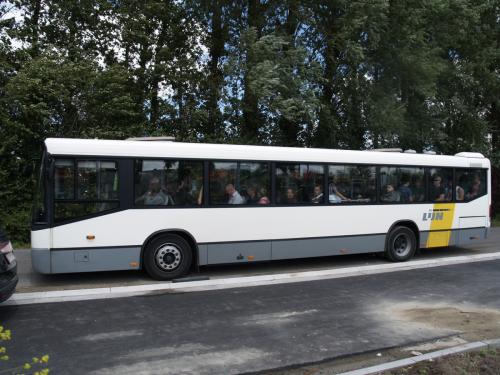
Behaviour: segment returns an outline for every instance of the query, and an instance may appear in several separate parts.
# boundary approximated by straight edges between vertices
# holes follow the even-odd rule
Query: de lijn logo
[[[435,210],[430,209],[429,212],[424,212],[423,215],[422,220],[425,221],[442,221],[444,218],[444,212],[449,211],[449,209],[433,209]]]

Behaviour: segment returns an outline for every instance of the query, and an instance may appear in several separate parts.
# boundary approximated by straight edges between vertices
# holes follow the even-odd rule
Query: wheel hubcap
[[[158,267],[165,271],[172,271],[179,267],[182,260],[182,256],[181,252],[177,246],[173,244],[164,244],[157,249],[155,253],[155,260]]]
[[[398,256],[403,257],[407,255],[408,255],[411,250],[411,242],[409,236],[406,234],[401,233],[394,238],[393,243],[393,247],[394,251]]]

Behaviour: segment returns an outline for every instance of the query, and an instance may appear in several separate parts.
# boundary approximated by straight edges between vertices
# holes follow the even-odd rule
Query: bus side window
[[[324,173],[323,165],[317,164],[294,164],[276,163],[276,184],[278,204],[285,205],[306,204],[304,203],[313,204],[323,203],[324,199],[323,189]]]
[[[74,199],[74,182],[75,184],[74,175],[74,164],[73,160],[59,159],[55,160],[54,175],[54,199]]]
[[[479,169],[457,169],[455,173],[455,187],[456,201],[470,201],[480,197],[486,194],[486,171]]]
[[[203,184],[203,163],[200,161],[172,160],[135,160],[135,206],[190,206],[202,204]]]
[[[430,178],[429,189],[429,200],[432,202],[448,202],[452,201],[453,197],[453,170],[450,168],[430,168],[429,173]]]
[[[55,161],[54,180],[54,221],[59,222],[115,209],[119,207],[118,196],[118,173],[116,161],[100,161],[90,160],[78,161],[76,164],[76,187],[75,184],[75,166],[72,160],[59,159]],[[77,193],[75,198],[75,189]]]
[[[425,169],[420,167],[387,167],[385,166],[380,168],[380,185],[379,189],[380,193],[380,200],[385,203],[392,202],[406,203],[421,202],[425,200],[424,175]]]

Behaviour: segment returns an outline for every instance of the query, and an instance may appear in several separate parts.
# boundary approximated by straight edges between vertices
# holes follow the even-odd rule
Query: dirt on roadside
[[[395,305],[391,307],[391,313],[395,314],[399,319],[417,323],[435,328],[448,328],[460,332],[460,336],[467,341],[473,341],[498,338],[500,337],[500,311],[472,305],[461,305],[441,304],[435,305],[418,303],[418,305],[414,304],[405,304]]]
[[[457,334],[441,339],[410,346],[352,356],[286,370],[270,371],[266,374],[279,375],[330,375],[409,357],[416,353],[420,354],[475,341],[500,338],[500,310],[484,308],[480,306],[465,304],[414,302],[408,303],[401,303],[390,301],[384,301],[379,305],[375,306],[373,312],[381,317],[391,316],[391,324],[399,329],[411,331],[415,329],[422,328],[440,330],[444,329]],[[459,354],[413,366],[384,373],[384,375],[448,375],[463,374],[500,375],[500,349]]]

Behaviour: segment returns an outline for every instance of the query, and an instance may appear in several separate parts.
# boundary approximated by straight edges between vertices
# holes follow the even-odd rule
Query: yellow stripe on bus
[[[434,247],[441,247],[448,246],[450,241],[451,233],[451,229],[453,224],[455,204],[453,203],[436,203],[433,207],[434,218],[431,222],[430,231],[427,241],[426,246],[427,248]]]

